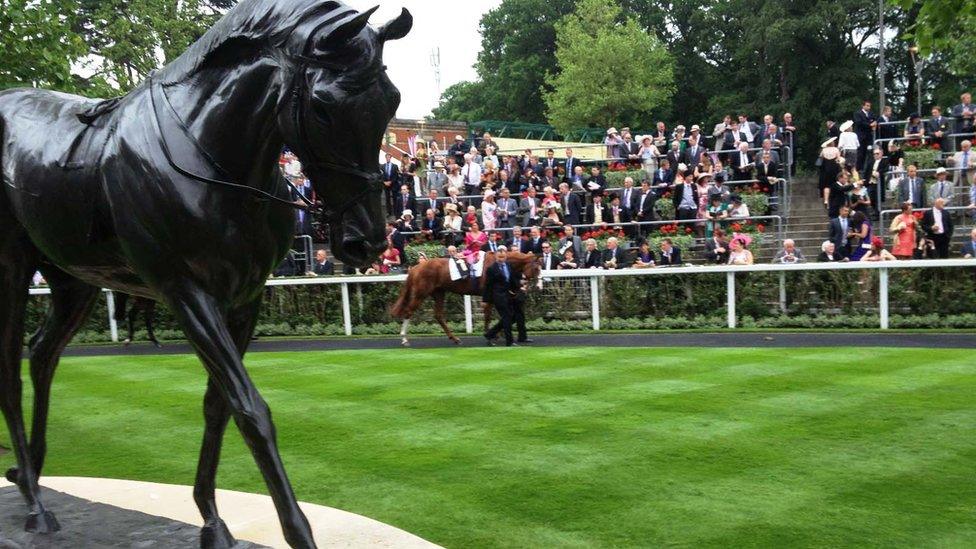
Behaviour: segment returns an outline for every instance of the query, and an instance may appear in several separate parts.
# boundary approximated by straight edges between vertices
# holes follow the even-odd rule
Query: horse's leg
[[[401,333],[400,331],[401,339],[401,345],[405,347],[409,346],[408,333],[408,329],[411,319],[409,318],[404,318],[402,322]]]
[[[206,549],[231,549],[236,542],[226,525],[219,516],[215,500],[215,481],[224,434],[231,412],[226,400],[211,377],[208,382],[204,400],[205,431],[199,459],[194,489],[194,499],[204,520],[204,525],[201,531],[201,548]],[[231,317],[228,327],[240,356],[243,358],[251,339],[255,327],[260,299],[251,306],[243,309]]]
[[[278,513],[285,539],[291,547],[304,549],[315,547],[310,527],[298,504],[282,464],[276,441],[276,434],[268,406],[257,390],[244,367],[240,352],[219,304],[213,297],[197,288],[190,288],[168,298],[186,334],[207,368],[211,381],[225,400],[243,438],[250,449],[263,476]]]
[[[29,512],[25,528],[28,532],[47,533],[57,531],[59,526],[52,513],[47,512],[40,500],[39,487],[32,463],[23,420],[21,366],[24,331],[24,319],[30,282],[37,260],[37,253],[19,226],[4,227],[7,223],[0,222],[0,408],[6,421],[19,470],[17,486],[28,504]]]
[[[51,304],[44,323],[31,338],[29,344],[31,377],[34,388],[32,428],[29,447],[35,476],[40,477],[46,454],[46,431],[52,381],[62,352],[84,322],[90,315],[99,295],[99,290],[59,270],[45,270],[43,274],[51,287]],[[12,468],[5,473],[8,481],[19,483],[18,468]]]
[[[431,294],[434,302],[434,315],[435,319],[442,328],[449,339],[457,345],[461,345],[461,340],[455,336],[446,321],[445,312],[445,301],[446,295],[442,290]]]

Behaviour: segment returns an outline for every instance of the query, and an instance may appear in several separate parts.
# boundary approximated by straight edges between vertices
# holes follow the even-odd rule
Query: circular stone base
[[[22,497],[16,487],[5,481],[0,482],[0,549],[95,548],[113,547],[146,549],[167,548],[198,549],[201,520],[193,500],[192,487],[132,481],[71,477],[42,477],[43,500],[47,509],[56,515],[62,530],[49,536],[24,533],[27,510]],[[356,514],[314,504],[301,503],[319,547],[340,548],[369,547],[430,549],[438,546],[396,528]],[[239,543],[236,549],[287,548],[272,501],[268,496],[217,489],[217,504],[223,519]]]

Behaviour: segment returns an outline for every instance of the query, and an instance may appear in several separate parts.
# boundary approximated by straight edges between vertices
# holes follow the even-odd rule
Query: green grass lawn
[[[976,547],[976,371],[971,350],[692,349],[551,348],[509,350],[464,348],[456,350],[249,354],[250,371],[273,409],[285,462],[299,498],[371,516],[449,547],[820,546]],[[191,485],[202,431],[201,402],[205,375],[193,356],[66,358],[55,381],[47,474],[111,477]],[[264,493],[263,484],[235,429],[228,434],[218,482],[224,488]]]

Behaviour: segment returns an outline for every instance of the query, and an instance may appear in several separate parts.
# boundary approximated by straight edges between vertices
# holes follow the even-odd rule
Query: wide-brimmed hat
[[[947,172],[946,168],[942,167],[940,167],[936,169],[935,174],[938,175],[942,174],[946,174]]]
[[[612,127],[607,130],[607,135],[610,135],[618,133],[617,129],[614,127]]]
[[[450,212],[452,211],[456,213],[458,212],[457,204],[453,203],[447,203],[444,208],[446,212]]]
[[[646,141],[651,141],[652,139],[652,137],[648,135],[644,135],[638,137],[637,141],[641,142]]]
[[[821,155],[823,159],[830,160],[837,160],[840,156],[840,151],[837,147],[829,146],[822,150]]]
[[[402,211],[401,217],[408,217],[406,216],[414,217],[413,213],[411,209],[406,209]]]
[[[494,190],[490,189],[486,189],[483,194],[484,199],[485,198],[494,197],[496,193],[495,192]]]
[[[455,141],[464,141],[464,138],[460,135],[456,135],[455,137]]]
[[[444,169],[445,167],[443,163],[439,161],[436,161],[434,164],[434,168],[437,169]]]
[[[825,148],[832,147],[834,143],[837,139],[836,137],[832,137],[822,143],[820,147],[823,149]]]
[[[692,132],[696,131],[700,131],[700,126],[696,124],[694,125],[692,125],[691,130]]]
[[[701,173],[697,176],[696,180],[700,181],[700,180],[704,179],[708,179],[712,178],[712,174],[710,173]]]
[[[849,120],[846,120],[840,127],[840,131],[844,132],[852,128],[854,125],[853,121]]]

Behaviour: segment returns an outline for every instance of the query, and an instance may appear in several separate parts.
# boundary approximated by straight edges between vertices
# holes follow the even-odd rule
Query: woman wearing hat
[[[727,206],[723,202],[722,194],[714,189],[710,189],[707,195],[710,204],[706,211],[706,219],[709,221],[706,224],[706,238],[711,238],[715,229],[719,226],[719,222],[728,218],[729,215]]]
[[[497,221],[497,207],[495,199],[495,192],[491,189],[487,189],[484,193],[481,206],[482,222],[486,231],[491,231],[496,229]]]
[[[418,140],[416,143],[416,152],[415,156],[416,160],[416,167],[415,174],[419,180],[421,189],[425,191],[428,190],[427,182],[429,161],[429,156],[425,140]]]
[[[906,138],[908,147],[917,147],[924,144],[925,136],[925,131],[924,126],[918,113],[912,113],[909,117],[909,121],[906,125],[904,136]]]
[[[657,158],[661,154],[654,144],[650,135],[641,136],[640,142],[641,144],[638,152],[648,179],[653,180],[654,173],[657,169]]]
[[[821,151],[819,161],[818,193],[823,199],[826,205],[828,198],[827,190],[834,181],[836,181],[841,170],[839,161],[840,155],[840,150],[836,146],[836,138],[832,137],[821,145]]]
[[[857,161],[857,152],[860,146],[860,142],[857,135],[853,130],[854,125],[853,121],[849,120],[840,125],[841,134],[838,141],[838,145],[847,166],[856,167]]]
[[[462,218],[459,213],[457,205],[449,202],[444,206],[445,214],[442,224],[442,231],[445,237],[445,245],[456,245],[460,240],[460,235],[462,227]]]

